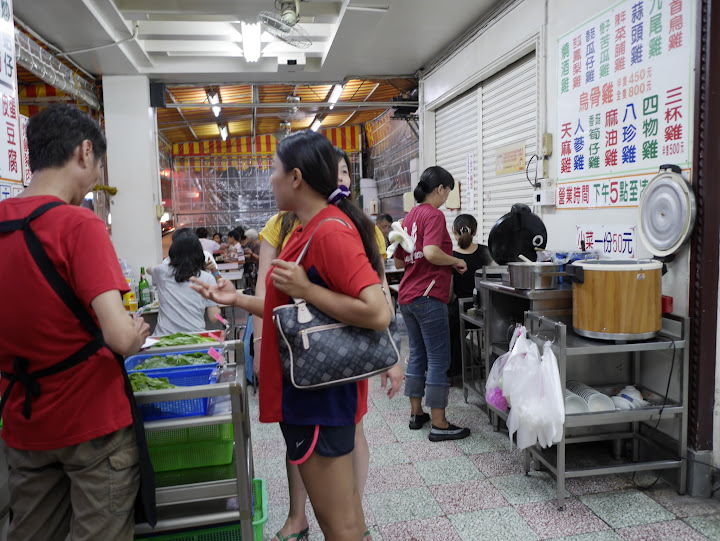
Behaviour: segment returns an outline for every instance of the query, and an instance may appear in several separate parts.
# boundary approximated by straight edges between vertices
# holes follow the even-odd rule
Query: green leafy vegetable
[[[161,356],[157,355],[149,358],[134,368],[136,370],[184,366],[202,364],[210,364],[216,361],[207,353],[197,353],[189,353],[177,355],[173,355]]]
[[[140,373],[131,373],[129,377],[132,387],[133,392],[162,390],[176,388],[177,386],[170,384],[168,378],[158,377],[160,378],[151,378],[144,374]]]
[[[166,347],[184,345],[189,345],[205,343],[215,343],[218,341],[212,338],[199,335],[195,335],[183,333],[175,333],[170,335],[162,337],[151,347]]]

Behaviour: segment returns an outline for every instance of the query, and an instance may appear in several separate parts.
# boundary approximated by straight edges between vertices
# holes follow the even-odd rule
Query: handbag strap
[[[344,221],[338,218],[334,217],[330,217],[325,219],[318,223],[310,237],[304,247],[297,260],[295,261],[296,265],[300,265],[301,262],[305,256],[308,251],[313,237],[318,228],[324,223],[330,221],[336,221],[340,223],[349,228],[351,227]]]
[[[331,217],[325,219],[318,223],[299,256],[295,262],[296,265],[300,265],[302,261],[309,249],[313,237],[318,228],[324,223],[330,221],[336,221],[350,228],[350,226],[344,221],[335,217]],[[384,287],[381,286],[383,294],[391,314],[391,318],[394,319],[395,315],[389,302]],[[293,302],[296,304],[305,302],[305,299],[300,299],[292,298]]]

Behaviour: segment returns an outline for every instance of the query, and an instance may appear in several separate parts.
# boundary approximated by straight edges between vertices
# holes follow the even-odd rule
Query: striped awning
[[[273,135],[262,135],[255,138],[254,145],[251,137],[229,138],[225,141],[219,140],[184,143],[173,145],[173,158],[191,157],[239,155],[273,155],[277,147],[277,141]],[[361,126],[349,126],[338,128],[332,128],[321,131],[333,144],[349,153],[356,153],[361,151]]]

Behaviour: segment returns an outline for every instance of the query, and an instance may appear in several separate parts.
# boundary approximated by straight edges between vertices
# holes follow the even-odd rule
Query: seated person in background
[[[202,246],[203,250],[212,253],[217,251],[221,248],[220,244],[208,238],[208,230],[204,227],[200,227],[196,229],[197,238],[198,237]]]
[[[190,288],[189,278],[198,276],[201,281],[212,285],[216,283],[215,278],[209,273],[203,270],[205,259],[200,241],[195,235],[183,234],[175,239],[169,251],[170,259],[169,264],[156,265],[148,270],[152,278],[153,285],[157,287],[159,300],[159,313],[154,335],[159,336],[182,332],[196,332],[205,330],[205,321],[204,316],[206,311],[211,322],[216,322],[219,309],[216,303],[206,299]]]
[[[475,271],[493,263],[487,246],[475,243],[473,239],[477,232],[477,220],[469,214],[461,214],[456,217],[453,226],[453,232],[458,248],[453,251],[453,256],[465,261],[467,265],[467,271],[462,275],[453,269],[453,288],[454,298],[448,307],[450,323],[451,343],[451,362],[448,374],[449,379],[462,375],[462,368],[461,351],[462,343],[460,335],[459,304],[458,299],[472,297],[475,284]]]
[[[240,242],[244,249],[245,253],[246,262],[258,264],[260,247],[259,235],[256,229],[248,229],[244,235]]]
[[[376,226],[382,233],[384,237],[386,246],[390,246],[389,245],[388,235],[391,229],[391,226],[393,222],[391,215],[387,214],[379,214],[376,219]]]
[[[245,238],[241,240],[241,244],[243,245],[245,257],[244,272],[247,277],[248,286],[254,289],[258,270],[261,244],[259,238],[259,234],[256,229],[248,229],[245,233]]]
[[[216,262],[212,254],[206,250],[203,250],[205,261],[204,269],[211,274],[217,279],[219,277],[219,273]],[[192,228],[184,227],[175,230],[172,235],[172,240],[173,244],[178,238],[188,235],[198,239],[196,232]],[[170,257],[166,257],[162,263],[165,264],[170,264]],[[148,270],[148,274],[150,274],[149,269]]]
[[[236,261],[240,263],[244,263],[246,258],[245,257],[244,249],[241,243],[244,236],[243,228],[236,228],[228,233],[228,246],[226,254],[227,259],[231,261]]]

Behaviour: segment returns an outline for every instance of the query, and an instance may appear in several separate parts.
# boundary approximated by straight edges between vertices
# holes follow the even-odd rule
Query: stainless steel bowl
[[[525,262],[509,262],[508,267],[510,278],[510,286],[516,289],[523,289],[527,290],[534,289],[540,290],[549,289],[557,289],[559,285],[559,279],[560,265],[548,262],[527,263]]]

